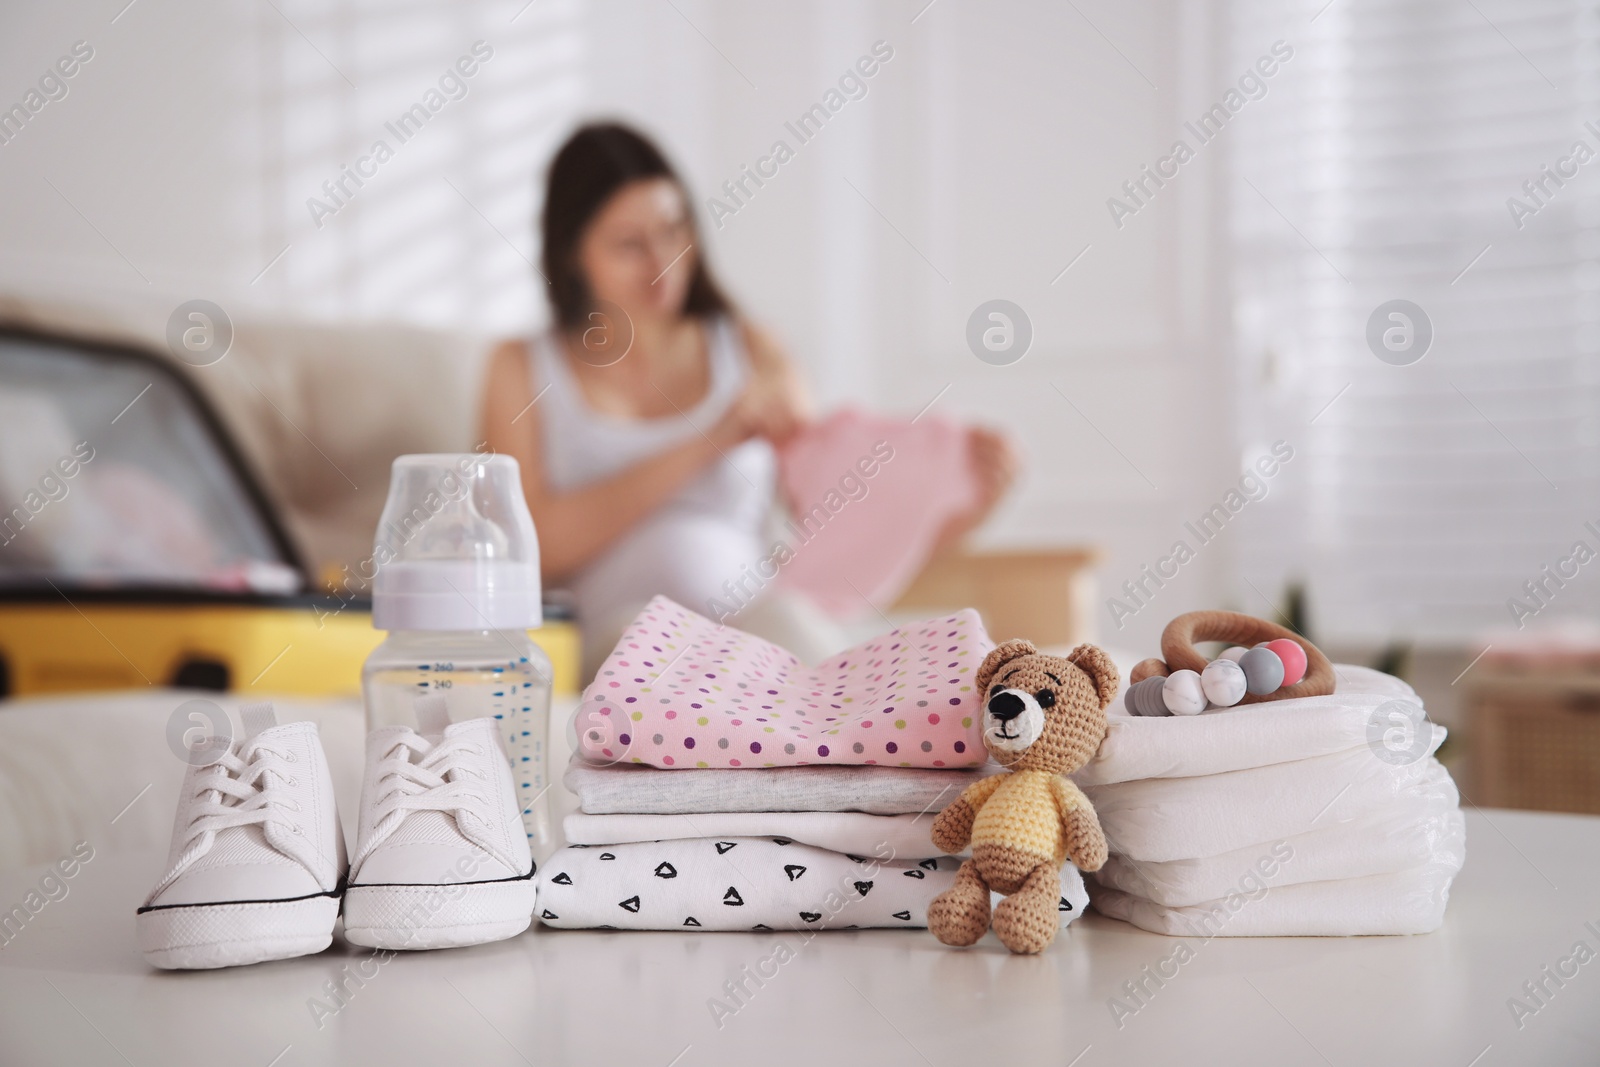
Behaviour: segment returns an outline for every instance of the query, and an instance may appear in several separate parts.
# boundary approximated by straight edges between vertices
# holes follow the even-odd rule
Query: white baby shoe
[[[522,824],[509,760],[492,717],[449,724],[440,708],[419,700],[420,733],[403,726],[382,727],[369,736],[357,844],[344,908],[345,939],[353,944],[386,949],[425,949],[473,945],[516,936],[530,925],[535,902],[534,864]]]
[[[187,770],[179,800],[167,871],[136,915],[138,944],[152,965],[170,969],[203,969],[255,963],[320,952],[329,946],[339,909],[347,860],[329,769],[315,724],[306,721],[277,725],[270,703],[241,708],[245,738],[210,740],[216,758],[195,757]]]

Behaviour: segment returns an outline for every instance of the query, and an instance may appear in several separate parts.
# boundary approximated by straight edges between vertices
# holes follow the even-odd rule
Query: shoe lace
[[[156,888],[156,894],[212,848],[219,831],[250,825],[277,825],[296,835],[303,835],[304,830],[293,816],[301,811],[301,805],[285,792],[298,783],[291,766],[297,757],[266,743],[235,742],[192,780],[190,821],[185,828],[181,854],[167,878]]]
[[[186,847],[197,839],[233,827],[275,823],[294,833],[304,833],[298,823],[289,815],[301,812],[301,806],[288,795],[285,789],[298,783],[290,765],[296,761],[294,755],[265,744],[254,744],[227,751],[194,780],[194,803],[185,843]]]
[[[397,821],[412,811],[434,810],[454,813],[467,812],[483,822],[489,822],[489,802],[482,784],[489,777],[470,763],[471,758],[480,758],[485,754],[481,746],[467,739],[449,738],[433,741],[413,732],[400,736],[376,768],[378,783],[375,792],[374,820],[381,826],[390,820]]]

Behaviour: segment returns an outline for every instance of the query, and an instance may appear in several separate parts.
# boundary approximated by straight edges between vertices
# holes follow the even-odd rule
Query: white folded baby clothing
[[[667,815],[651,814],[589,814],[577,811],[564,817],[563,829],[568,844],[600,845],[705,838],[770,837],[838,852],[898,859],[919,859],[942,854],[930,841],[934,813],[883,816],[854,812],[799,812],[709,813]]]
[[[936,813],[978,777],[1001,770],[991,762],[977,769],[963,770],[817,765],[807,767],[719,769],[682,768],[664,769],[632,764],[595,765],[574,756],[563,777],[563,785],[577,797],[582,811],[592,814],[674,814],[711,812],[854,811],[880,815]]]
[[[574,757],[563,779],[582,809],[563,820],[568,845],[541,867],[537,913],[542,923],[553,927],[652,930],[821,930],[924,927],[931,900],[951,885],[960,859],[941,855],[930,839],[933,817],[971,782],[1000,769],[962,770],[826,765],[767,768],[657,768],[631,764],[595,765]],[[1068,923],[1088,907],[1088,893],[1075,869],[1063,871],[1059,915]]]
[[[1398,800],[1388,809],[1271,842],[1252,845],[1211,857],[1165,861],[1136,861],[1125,855],[1112,855],[1094,878],[1099,884],[1173,909],[1195,905],[1237,893],[1253,894],[1269,887],[1275,892],[1283,886],[1391,873],[1432,863],[1452,863],[1459,868],[1464,857],[1464,819],[1458,807],[1438,797],[1417,795]]]
[[[1208,775],[1331,754],[1367,745],[1375,712],[1390,701],[1403,701],[1420,706],[1420,699],[1404,681],[1361,666],[1337,665],[1338,690],[1333,695],[1212,709],[1195,716],[1147,717],[1125,714],[1120,701],[1113,702],[1106,736],[1095,758],[1072,776],[1083,787],[1146,779]]]
[[[635,930],[822,930],[925,927],[927,904],[952,885],[959,861],[949,856],[915,861],[838,853],[781,839],[736,837],[643,842],[603,846],[570,846],[555,853],[540,870],[536,908],[542,923],[559,928],[611,928]],[[1070,865],[1062,874],[1063,890],[1058,910],[1064,926],[1081,914],[1089,901],[1081,879]]]

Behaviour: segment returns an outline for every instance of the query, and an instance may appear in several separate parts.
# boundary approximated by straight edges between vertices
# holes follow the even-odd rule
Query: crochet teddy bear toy
[[[934,820],[932,843],[949,854],[971,846],[972,858],[962,863],[953,886],[929,904],[928,927],[942,943],[958,946],[974,945],[991,925],[990,890],[1007,895],[993,910],[992,925],[999,939],[1014,953],[1039,953],[1053,941],[1059,927],[1060,868],[1067,858],[1083,871],[1097,871],[1107,859],[1107,844],[1092,805],[1066,776],[1093,758],[1107,730],[1106,710],[1117,693],[1120,675],[1103,650],[1085,643],[1064,657],[1042,654],[1027,640],[1010,640],[991,650],[977,673],[976,683],[983,696],[983,741],[990,755],[1008,770],[974,782]]]

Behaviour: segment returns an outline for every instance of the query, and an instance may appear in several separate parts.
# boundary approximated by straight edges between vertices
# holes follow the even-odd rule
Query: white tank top
[[[774,501],[776,461],[768,442],[754,438],[726,452],[727,458],[713,463],[568,581],[586,637],[616,633],[653,595],[663,594],[702,614],[717,614],[708,604],[714,598],[726,604],[730,596],[727,586],[765,554],[762,535]],[[690,410],[654,418],[632,419],[596,412],[588,403],[554,336],[542,336],[531,345],[535,390],[549,386],[539,405],[545,473],[550,487],[562,493],[602,480],[713,428],[743,389],[749,369],[736,326],[724,316],[706,324],[711,380],[706,396]],[[752,589],[747,578],[745,600]]]

